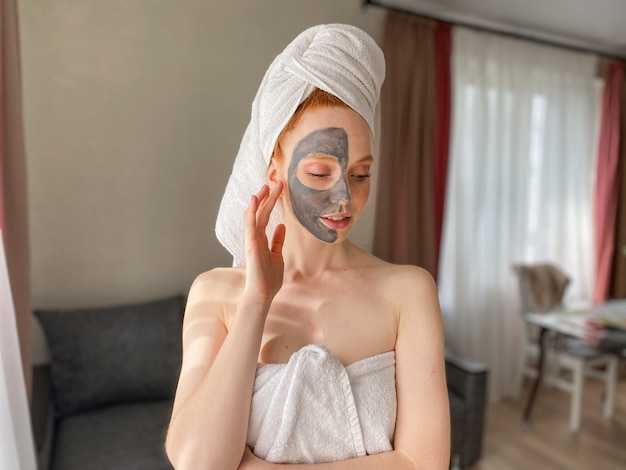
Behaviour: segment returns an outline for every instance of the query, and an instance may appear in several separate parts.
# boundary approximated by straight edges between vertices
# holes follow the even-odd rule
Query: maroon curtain
[[[378,256],[394,263],[419,265],[426,269],[436,278],[437,272],[447,165],[450,112],[450,26],[435,21],[396,11],[388,11],[386,20],[383,47],[387,65],[387,76],[381,92],[381,136],[379,177],[373,252]]]
[[[30,320],[31,316],[30,299],[30,265],[27,208],[26,168],[23,135],[21,96],[21,85],[16,0],[0,0],[0,55],[0,220],[14,305],[22,359],[27,390],[30,390],[31,365],[30,360]]]
[[[620,150],[618,179],[619,193],[617,211],[615,238],[614,244],[615,248],[613,256],[613,262],[609,297],[614,298],[626,298],[626,91],[626,77],[623,77],[622,86],[621,102]]]
[[[447,23],[438,23],[435,33],[435,84],[436,96],[434,142],[434,188],[436,253],[437,261],[439,260],[444,214],[450,134],[451,106],[451,71],[450,67],[452,47],[451,32],[452,26]]]
[[[595,238],[596,278],[593,299],[594,303],[600,303],[606,300],[609,292],[610,280],[615,244],[615,227],[619,189],[618,173],[620,140],[620,113],[623,76],[623,63],[617,59],[608,64],[604,88],[597,165],[597,172],[594,203],[595,223]]]

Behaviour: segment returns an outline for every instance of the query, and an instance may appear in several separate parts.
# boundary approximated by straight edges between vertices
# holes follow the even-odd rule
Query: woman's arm
[[[209,312],[210,303],[198,295],[201,285],[211,280],[202,277],[194,283],[189,296],[184,328],[184,344],[183,363],[166,442],[166,450],[169,458],[177,470],[204,468],[236,469],[245,448],[249,410],[257,361],[264,321],[263,309],[243,301],[238,304],[235,320],[228,334],[215,308]]]
[[[316,469],[325,470],[411,470],[415,468],[409,459],[399,451],[394,451],[346,460],[319,464],[276,464],[265,461],[257,457],[247,448],[239,470],[312,470]]]
[[[450,438],[450,421],[448,395],[445,374],[445,363],[443,330],[436,286],[431,276],[424,270],[409,266],[400,268],[399,276],[393,282],[393,298],[402,299],[398,314],[398,331],[396,343],[396,375],[398,408],[393,451],[349,460],[313,465],[276,465],[259,459],[247,450],[239,470],[268,470],[276,468],[303,469],[378,469],[408,469],[443,470],[449,468]]]
[[[445,371],[445,353],[443,328],[436,284],[428,272],[417,267],[405,267],[406,271],[397,285],[403,292],[398,292],[398,296],[403,295],[403,306],[399,317],[398,336],[396,344],[396,365],[398,408],[394,449],[406,455],[416,468],[433,469],[445,469],[449,468],[450,450],[450,416],[448,395]]]
[[[238,290],[232,286],[233,274],[218,270],[201,275],[194,283],[189,294],[183,334],[183,362],[166,443],[167,454],[177,470],[194,469],[235,469],[239,466],[245,449],[250,406],[260,346],[266,317],[273,299],[282,284],[283,264],[281,251],[284,238],[284,227],[280,226],[276,232],[270,249],[265,234],[265,227],[271,210],[281,189],[280,185],[271,194],[266,186],[253,198],[245,215],[246,227],[246,273],[245,288]],[[223,310],[229,294],[238,293],[241,298],[229,300],[237,305],[233,321],[227,332]]]

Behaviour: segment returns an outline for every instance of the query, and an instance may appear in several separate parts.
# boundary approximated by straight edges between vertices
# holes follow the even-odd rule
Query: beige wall
[[[275,55],[299,32],[315,23],[346,22],[362,27],[381,43],[383,9],[362,7],[361,0],[230,0],[226,1],[194,0],[61,0],[49,1],[19,0],[32,254],[32,291],[34,308],[92,306],[148,299],[186,291],[196,274],[219,265],[230,265],[230,258],[216,240],[213,229],[219,201],[248,118],[251,102],[264,72]],[[373,203],[354,239],[366,248],[371,246]]]

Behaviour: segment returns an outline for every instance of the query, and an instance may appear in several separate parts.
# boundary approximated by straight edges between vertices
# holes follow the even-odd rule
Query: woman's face
[[[306,110],[295,127],[280,139],[284,161],[279,170],[280,176],[286,182],[287,200],[293,214],[300,223],[319,240],[329,243],[345,239],[356,223],[368,199],[370,188],[370,169],[372,162],[372,144],[370,130],[364,119],[352,109],[336,107],[322,107]]]

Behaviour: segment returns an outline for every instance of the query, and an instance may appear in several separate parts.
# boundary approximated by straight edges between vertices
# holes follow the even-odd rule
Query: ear
[[[276,159],[272,158],[269,165],[267,178],[270,189],[273,189],[278,182],[281,181],[279,169]]]

